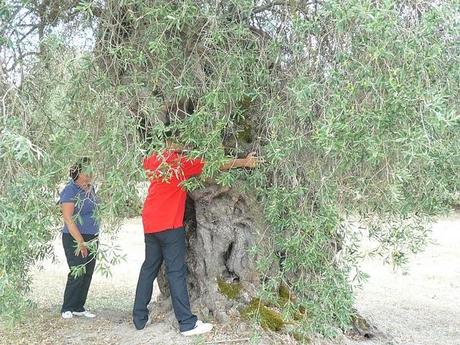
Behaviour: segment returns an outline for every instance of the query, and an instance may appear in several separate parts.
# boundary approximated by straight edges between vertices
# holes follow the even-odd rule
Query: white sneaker
[[[67,312],[62,312],[61,315],[63,319],[69,319],[73,317],[73,315],[71,311],[65,311]]]
[[[143,329],[144,329],[152,323],[152,320],[149,315],[148,318],[145,324]]]
[[[197,320],[197,321],[194,328],[188,331],[182,332],[180,333],[185,336],[190,336],[202,334],[209,332],[213,329],[213,325],[209,323],[204,323],[200,320]]]
[[[73,315],[78,316],[83,316],[87,318],[95,318],[96,316],[96,315],[86,310],[82,312],[72,312]]]

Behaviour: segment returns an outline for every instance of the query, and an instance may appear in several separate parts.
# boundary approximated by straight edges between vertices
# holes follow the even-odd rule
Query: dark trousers
[[[69,271],[65,288],[63,306],[62,304],[61,312],[71,311],[80,312],[85,311],[84,306],[86,302],[88,292],[95,266],[95,258],[90,254],[85,258],[81,257],[81,252],[77,257],[75,254],[76,245],[73,238],[70,234],[64,233],[62,235],[62,240],[66,258],[69,267],[86,264],[86,272],[82,275],[76,278],[73,277]],[[89,241],[98,236],[96,235],[81,234],[85,242]]]
[[[197,318],[191,311],[186,281],[187,271],[185,260],[186,250],[185,231],[183,227],[157,233],[149,234],[145,234],[145,260],[141,268],[137,286],[133,312],[133,320],[134,324],[137,329],[143,329],[148,318],[148,311],[147,307],[151,300],[154,280],[156,278],[161,265],[164,259],[166,267],[166,272],[174,311],[181,332],[187,331],[194,328]]]

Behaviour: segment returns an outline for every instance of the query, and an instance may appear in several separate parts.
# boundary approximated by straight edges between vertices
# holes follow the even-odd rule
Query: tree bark
[[[256,267],[257,257],[250,252],[251,248],[257,243],[261,241],[264,227],[259,206],[253,197],[246,195],[240,191],[238,187],[224,188],[214,184],[208,184],[204,189],[196,190],[188,195],[185,218],[187,241],[188,286],[193,308],[204,314],[209,313],[220,321],[226,320],[226,314],[249,302],[255,295],[260,280]],[[232,299],[219,291],[219,281],[229,284],[238,284],[241,288],[240,292],[236,298]],[[164,297],[169,297],[169,291],[163,266],[158,277],[159,288]],[[165,307],[158,309],[165,311]]]

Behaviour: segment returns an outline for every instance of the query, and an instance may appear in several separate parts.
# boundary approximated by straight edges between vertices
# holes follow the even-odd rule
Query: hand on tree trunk
[[[246,160],[245,167],[250,168],[255,168],[260,164],[265,162],[265,161],[262,157],[258,157],[256,156],[256,152],[252,152],[248,154],[245,159]]]

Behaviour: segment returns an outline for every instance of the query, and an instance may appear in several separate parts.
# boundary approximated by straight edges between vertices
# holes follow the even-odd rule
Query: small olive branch
[[[71,274],[75,279],[86,273],[86,265],[95,260],[98,262],[96,270],[108,278],[111,274],[110,268],[114,265],[118,264],[123,261],[126,261],[126,254],[123,254],[120,246],[111,244],[100,244],[98,238],[96,238],[83,243],[88,249],[88,256],[91,258],[85,263],[80,265],[70,266]],[[75,240],[75,255],[81,255],[81,248]]]

